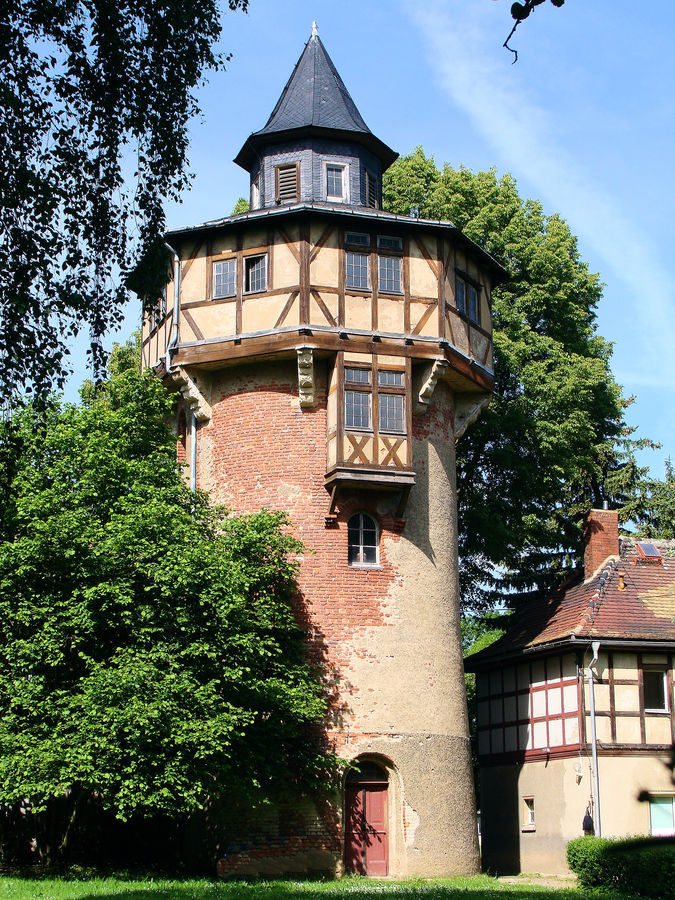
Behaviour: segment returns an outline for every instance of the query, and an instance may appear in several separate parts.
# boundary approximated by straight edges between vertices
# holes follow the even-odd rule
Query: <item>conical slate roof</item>
[[[276,105],[264,127],[250,136],[235,159],[236,163],[249,170],[255,149],[271,141],[314,134],[320,136],[344,139],[347,135],[365,145],[382,160],[383,168],[388,167],[398,155],[372,133],[364,121],[314,27],[312,33]]]

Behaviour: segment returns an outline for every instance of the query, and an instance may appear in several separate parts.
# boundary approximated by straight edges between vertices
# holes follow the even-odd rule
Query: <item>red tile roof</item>
[[[675,642],[675,541],[651,541],[663,556],[657,561],[641,559],[635,540],[626,538],[621,541],[620,557],[609,557],[592,578],[583,583],[581,574],[576,581],[544,600],[530,601],[515,614],[506,634],[495,643],[464,661],[468,670],[497,657],[516,655],[523,650],[534,650],[545,645],[575,639],[601,639]]]

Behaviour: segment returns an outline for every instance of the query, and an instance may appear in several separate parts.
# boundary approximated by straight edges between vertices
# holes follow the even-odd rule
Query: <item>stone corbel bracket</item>
[[[419,415],[426,412],[430,404],[438,380],[444,376],[449,370],[449,365],[446,361],[437,359],[432,361],[427,367],[424,373],[424,379],[415,403],[415,413]]]
[[[313,352],[312,348],[303,347],[297,350],[298,373],[298,390],[300,406],[303,409],[313,408],[316,404],[315,391]]]
[[[211,415],[211,405],[205,395],[204,390],[197,380],[181,367],[171,372],[171,385],[180,392],[187,407],[194,415],[197,421],[202,422],[210,421]]]
[[[491,394],[459,393],[455,397],[454,433],[456,442],[478,418],[481,413],[488,405],[491,398]]]

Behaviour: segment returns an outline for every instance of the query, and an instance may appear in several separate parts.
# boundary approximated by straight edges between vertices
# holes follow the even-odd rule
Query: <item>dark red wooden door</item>
[[[346,870],[351,873],[375,876],[388,874],[387,794],[387,783],[349,783],[346,788],[345,833],[345,862]]]

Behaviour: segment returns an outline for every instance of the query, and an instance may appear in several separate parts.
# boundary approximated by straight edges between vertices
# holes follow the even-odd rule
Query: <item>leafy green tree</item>
[[[545,215],[539,202],[522,199],[510,174],[498,179],[494,170],[475,173],[445,165],[441,171],[421,148],[393,164],[383,183],[385,207],[405,216],[416,205],[422,216],[452,221],[508,269],[509,281],[492,292],[495,363],[495,393],[491,404],[458,444],[459,525],[462,592],[466,604],[477,609],[493,603],[513,603],[537,590],[547,590],[561,582],[578,561],[581,544],[580,520],[585,509],[606,499],[621,507],[624,522],[635,514],[639,501],[638,485],[645,472],[636,465],[634,450],[649,443],[634,440],[624,418],[626,401],[610,370],[611,347],[597,332],[595,311],[601,296],[600,280],[579,257],[576,239],[559,215]]]
[[[250,202],[243,197],[239,197],[236,202],[234,206],[232,211],[232,215],[238,215],[250,211]]]
[[[166,263],[163,241],[165,200],[177,198],[187,184],[187,122],[197,111],[194,90],[206,71],[221,66],[225,59],[213,50],[221,32],[219,0],[82,0],[64,3],[47,0],[4,0],[0,32],[0,152],[3,167],[0,194],[0,396],[6,397],[24,386],[41,390],[65,380],[67,348],[83,325],[91,331],[93,360],[99,373],[102,367],[101,334],[122,318],[127,276],[141,257],[145,262],[134,286],[151,302],[159,293]],[[231,10],[248,8],[248,0],[227,0]]]
[[[666,473],[665,480],[647,479],[644,485],[644,496],[642,506],[635,518],[640,536],[656,539],[664,539],[671,540],[675,539],[675,471],[669,457],[665,463]]]
[[[306,661],[304,637],[294,619],[296,557],[302,547],[287,532],[283,515],[266,512],[236,518],[189,491],[176,464],[175,440],[166,424],[171,402],[159,381],[128,369],[76,406],[52,403],[19,411],[0,431],[0,484],[4,499],[0,529],[0,808],[4,822],[34,820],[41,851],[55,857],[65,853],[82,811],[93,801],[119,818],[189,813],[227,792],[259,798],[274,797],[283,787],[310,793],[326,782],[331,762],[316,738],[325,708],[318,670]]]

